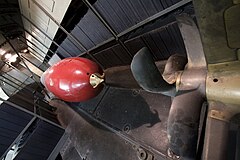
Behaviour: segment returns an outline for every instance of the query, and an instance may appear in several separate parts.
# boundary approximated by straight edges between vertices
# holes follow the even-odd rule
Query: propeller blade
[[[188,92],[182,93],[179,91],[177,96],[173,99],[172,105],[169,113],[167,131],[168,131],[169,145],[174,154],[183,157],[187,159],[194,159],[196,155],[198,137],[198,133],[200,114],[201,108],[204,101],[204,99],[200,92],[196,90]]]
[[[174,96],[176,92],[175,85],[172,84],[172,85],[169,84],[164,80],[155,63],[149,50],[145,47],[143,48],[137,52],[133,59],[131,64],[131,68],[133,75],[135,79],[141,87],[145,90],[149,92],[156,93],[160,93],[164,95],[170,96]]]
[[[188,16],[183,14],[183,15],[177,17],[178,25],[182,36],[184,41],[185,46],[187,53],[188,61],[188,65],[187,63],[188,68],[193,67],[201,67],[206,66],[206,62],[202,44],[199,32],[197,27],[195,23],[192,18]]]

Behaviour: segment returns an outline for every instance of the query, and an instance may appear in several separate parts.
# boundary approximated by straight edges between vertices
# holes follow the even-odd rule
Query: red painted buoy
[[[102,83],[95,88],[90,84],[90,77],[91,75],[96,73],[101,74],[103,73],[102,69],[94,62],[85,58],[75,57],[73,58],[67,58],[60,61],[54,65],[50,67],[47,71],[45,71],[42,77],[42,80],[46,88],[51,92],[57,97],[65,101],[72,102],[79,102],[88,100],[94,97],[99,94],[100,90],[101,91],[103,87]]]

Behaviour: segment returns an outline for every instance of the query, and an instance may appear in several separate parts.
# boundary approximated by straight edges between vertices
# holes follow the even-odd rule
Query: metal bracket
[[[226,112],[216,110],[212,110],[210,111],[209,112],[209,117],[212,117],[210,118],[216,119],[222,121],[229,122],[229,118],[227,117],[229,117]]]
[[[99,73],[93,73],[95,74],[91,74],[90,77],[90,83],[93,87],[94,88],[95,88],[100,84],[103,82],[104,82],[105,73],[104,75],[104,72],[101,76]]]
[[[149,152],[148,152],[141,148],[138,148],[137,151],[137,155],[139,160],[154,160],[154,158],[153,154],[152,154]]]

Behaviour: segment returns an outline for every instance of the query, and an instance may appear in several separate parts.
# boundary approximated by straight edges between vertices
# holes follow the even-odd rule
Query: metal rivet
[[[146,151],[141,148],[139,148],[137,152],[137,157],[138,155],[139,160],[145,160],[147,157],[147,155]]]
[[[131,128],[129,124],[126,124],[125,126],[124,124],[123,131],[127,133],[129,132]]]
[[[132,90],[132,95],[135,96],[139,95],[140,94],[140,90]]]
[[[217,83],[215,82],[218,82],[218,80],[219,79],[215,78],[214,77],[213,82]]]

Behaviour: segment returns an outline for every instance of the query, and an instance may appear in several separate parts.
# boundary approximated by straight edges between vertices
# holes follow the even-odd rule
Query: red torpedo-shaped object
[[[73,58],[67,58],[60,61],[52,66],[47,70],[44,73],[41,78],[41,80],[45,87],[57,97],[65,101],[72,102],[79,102],[88,100],[94,97],[99,94],[103,87],[103,85],[101,84],[92,84],[90,83],[90,79],[95,77],[98,75],[103,75],[103,72],[101,68],[94,62],[85,58],[75,57]],[[102,79],[101,83],[104,80]],[[96,82],[91,82],[94,83]]]

